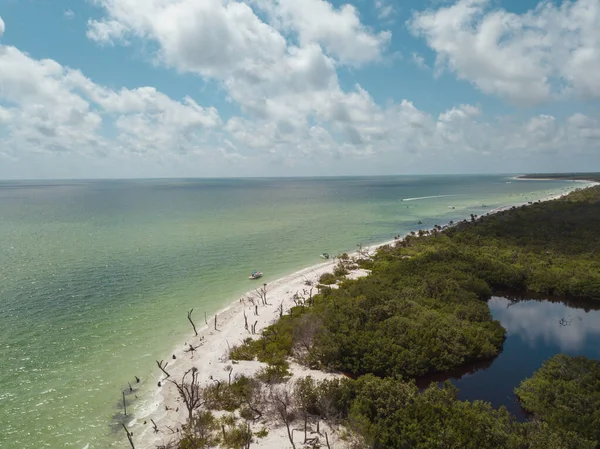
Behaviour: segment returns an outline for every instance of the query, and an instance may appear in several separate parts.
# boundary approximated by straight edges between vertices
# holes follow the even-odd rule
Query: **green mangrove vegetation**
[[[506,331],[491,315],[485,299],[497,293],[557,295],[589,301],[600,300],[600,186],[574,192],[559,200],[516,207],[487,216],[466,220],[448,227],[419,232],[420,238],[410,235],[378,250],[376,255],[358,260],[341,259],[336,274],[321,279],[320,294],[310,297],[310,301],[301,301],[276,323],[268,327],[257,340],[250,339],[230,352],[232,360],[261,360],[280,380],[285,377],[290,357],[310,367],[347,373],[354,379],[315,387],[318,391],[304,396],[313,398],[313,403],[328,404],[327,413],[341,420],[361,438],[359,447],[372,448],[593,448],[598,446],[599,398],[587,392],[599,388],[597,362],[566,361],[559,357],[552,359],[531,379],[524,382],[517,391],[525,408],[533,412],[535,420],[520,424],[504,409],[495,410],[487,403],[457,401],[456,389],[451,386],[431,387],[420,393],[411,379],[430,373],[449,370],[471,362],[495,357],[502,347]],[[356,280],[344,280],[342,272],[358,267],[370,268],[370,275]],[[323,417],[324,409],[314,406],[311,413]]]
[[[515,391],[525,409],[529,411],[555,429],[574,432],[591,440],[600,441],[600,360],[590,360],[585,357],[570,357],[563,354],[559,354],[547,360],[539,370],[530,378],[523,381]]]
[[[594,181],[600,182],[600,173],[596,172],[591,172],[587,173],[568,173],[530,174],[519,176],[519,178],[526,179],[544,179],[567,180]]]

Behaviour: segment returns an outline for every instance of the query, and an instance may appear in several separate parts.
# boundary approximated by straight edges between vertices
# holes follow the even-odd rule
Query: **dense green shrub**
[[[320,276],[319,281],[320,284],[327,285],[331,285],[336,283],[338,278],[337,277],[337,276],[332,273],[324,273],[324,274]]]
[[[193,416],[192,420],[187,423],[183,427],[183,435],[177,445],[177,449],[207,449],[219,443],[219,435],[217,431],[219,427],[217,419],[208,411],[199,411]]]
[[[600,442],[600,360],[590,360],[584,357],[570,357],[563,354],[559,354],[545,361],[543,365],[531,378],[525,380],[515,390],[523,407],[554,428],[566,431],[572,431],[590,439]]]
[[[233,411],[250,401],[254,392],[258,386],[258,382],[254,379],[242,375],[235,378],[231,384],[221,382],[210,385],[203,389],[204,403],[205,407],[211,410],[220,410]]]
[[[307,411],[314,415],[329,419],[334,409],[337,419],[342,419],[348,427],[362,435],[367,447],[382,449],[437,449],[441,448],[472,449],[490,448],[499,449],[594,449],[596,444],[573,432],[555,428],[539,422],[521,424],[505,409],[494,410],[489,404],[479,401],[473,403],[456,400],[458,390],[449,383],[444,384],[441,388],[434,384],[421,393],[414,383],[389,378],[383,379],[366,374],[355,381],[345,380],[330,381],[318,383],[305,381],[297,390],[296,394]],[[328,404],[328,409],[321,408],[320,404]]]
[[[349,271],[345,265],[341,262],[335,266],[333,274],[337,279],[339,279],[345,276],[349,273]]]
[[[288,369],[288,364],[276,364],[272,365],[270,364],[265,367],[260,369],[256,375],[256,378],[261,381],[268,384],[274,384],[283,382],[287,380],[291,375]]]

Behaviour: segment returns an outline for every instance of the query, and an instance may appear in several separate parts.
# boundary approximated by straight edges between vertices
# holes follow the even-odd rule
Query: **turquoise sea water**
[[[185,311],[193,307],[199,324],[205,310],[209,315],[233,301],[252,286],[247,279],[250,270],[261,269],[267,282],[320,261],[318,255],[324,251],[334,254],[355,249],[358,242],[366,245],[391,239],[395,235],[485,213],[496,207],[536,200],[582,186],[568,181],[512,181],[506,176],[409,176],[372,178],[204,180],[43,181],[0,182],[0,445],[3,449],[128,447],[122,430],[115,425],[113,417],[120,413],[121,392],[137,376],[143,379],[136,392],[142,403],[146,388],[153,386],[158,373],[154,360],[164,357],[190,333]],[[135,413],[138,402],[131,403],[130,413]]]

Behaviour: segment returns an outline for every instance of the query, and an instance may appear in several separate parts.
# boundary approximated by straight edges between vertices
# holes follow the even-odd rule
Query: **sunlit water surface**
[[[247,274],[255,268],[264,271],[266,283],[317,261],[321,252],[337,253],[355,249],[357,243],[370,244],[391,239],[395,235],[487,212],[496,207],[536,200],[582,186],[569,181],[515,181],[503,176],[418,176],[375,178],[207,180],[181,180],[0,182],[0,424],[0,446],[4,449],[85,448],[123,447],[124,435],[112,418],[119,413],[121,392],[136,375],[142,379],[129,412],[135,415],[158,375],[154,360],[162,358],[189,333],[186,311],[193,307],[199,315],[214,312],[235,300],[250,287]],[[564,333],[573,332],[577,327],[555,330]],[[530,357],[542,357],[532,348]],[[526,328],[509,331],[527,334]]]

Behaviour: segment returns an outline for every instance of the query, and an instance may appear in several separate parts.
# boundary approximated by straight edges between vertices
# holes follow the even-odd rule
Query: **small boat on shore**
[[[253,271],[249,277],[250,280],[254,280],[258,279],[263,276],[263,273],[259,271]]]
[[[324,259],[329,259],[330,257],[331,256],[327,253],[324,253],[320,254],[320,257]]]

